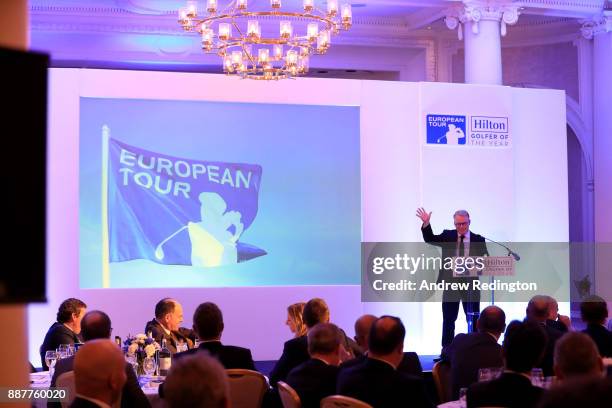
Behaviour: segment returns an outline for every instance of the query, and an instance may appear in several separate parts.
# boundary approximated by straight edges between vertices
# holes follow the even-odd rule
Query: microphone
[[[515,261],[519,261],[521,258],[517,253],[513,251],[508,247],[507,246],[489,238],[483,236],[484,239],[491,242],[496,244],[504,248],[508,251],[508,256],[512,256],[513,257]]]

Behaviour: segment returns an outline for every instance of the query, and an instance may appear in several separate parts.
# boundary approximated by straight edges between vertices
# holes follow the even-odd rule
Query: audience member
[[[355,339],[360,348],[363,352],[363,354],[352,359],[345,361],[340,365],[340,369],[344,369],[363,362],[367,358],[369,335],[369,333],[373,324],[377,319],[377,317],[372,315],[363,315],[355,322]],[[421,377],[423,376],[422,367],[417,353],[413,352],[404,352],[404,356],[397,369],[397,370],[406,374]]]
[[[442,356],[443,360],[450,362],[451,367],[452,399],[459,399],[459,390],[478,381],[478,370],[482,368],[503,367],[502,347],[498,344],[498,340],[506,327],[504,310],[496,306],[488,306],[481,313],[476,323],[477,332],[465,334],[458,334],[449,345],[443,349]]]
[[[403,348],[405,329],[400,319],[392,316],[382,316],[373,323],[369,337],[367,358],[359,364],[340,370],[337,383],[337,393],[361,400],[375,407],[394,407],[399,406],[422,407],[429,407],[433,406],[426,396],[422,380],[417,377],[407,375],[398,371],[397,368],[404,356]]]
[[[505,370],[499,378],[489,381],[472,384],[467,391],[467,407],[494,407],[523,408],[536,407],[543,393],[543,389],[532,385],[530,377],[531,370],[537,366],[543,355],[546,345],[546,335],[542,323],[527,320],[524,322],[514,321],[509,324],[505,334],[502,350],[505,362]]]
[[[538,408],[609,408],[612,400],[612,377],[606,378],[599,378],[587,377],[564,382],[559,386],[553,388],[544,395]]]
[[[186,344],[188,348],[193,348],[193,341],[187,336],[181,332],[180,324],[183,320],[183,309],[180,303],[174,299],[170,298],[164,298],[157,303],[155,307],[155,318],[147,323],[145,327],[145,334],[150,332],[157,343],[162,344],[162,340],[165,339],[168,348],[172,354],[176,353],[178,344],[181,343]]]
[[[87,342],[98,339],[110,339],[112,329],[111,325],[111,321],[107,314],[101,311],[94,310],[86,313],[81,322],[81,334],[84,341]],[[121,407],[125,408],[134,407],[150,407],[150,403],[141,389],[133,368],[131,364],[125,363],[126,381],[121,394]],[[57,361],[50,386],[55,388],[57,379],[60,375],[74,369],[74,364],[75,356],[71,356]],[[60,407],[60,402],[53,403],[49,402],[48,407]]]
[[[286,381],[298,394],[303,408],[318,408],[322,399],[335,393],[338,370],[338,365],[340,361],[340,346],[342,339],[339,329],[335,325],[328,323],[319,323],[310,330],[307,336],[310,359],[291,370]]]
[[[107,408],[115,403],[118,399],[126,381],[125,360],[121,351],[113,341],[106,339],[97,339],[89,341],[82,346],[76,354],[74,364],[74,372],[76,396],[70,408],[83,408],[96,407]]]
[[[548,304],[549,306],[549,300],[547,296],[537,295],[532,298],[529,302],[526,311],[526,319],[539,323],[544,329],[547,336],[547,341],[544,356],[539,366],[543,371],[545,376],[553,376],[553,355],[556,342],[564,333],[547,324],[547,320],[549,315]]]
[[[228,381],[223,366],[215,359],[204,353],[196,353],[179,359],[173,363],[165,382],[165,401],[169,408],[230,408]]]
[[[603,364],[602,359],[594,342],[588,335],[582,333],[572,332],[566,334],[560,338],[555,347],[554,356],[554,372],[557,379],[563,381],[580,377],[586,377],[590,376],[601,377],[603,374]]]
[[[605,326],[606,320],[608,317],[608,311],[606,301],[598,296],[590,296],[581,303],[580,307],[582,320],[588,325],[583,332],[590,336],[597,346],[599,353],[602,357],[612,357],[612,334]]]
[[[57,321],[48,329],[43,342],[40,348],[40,352],[43,370],[48,370],[45,360],[46,351],[55,350],[62,344],[69,344],[80,343],[81,339],[79,335],[81,331],[81,321],[86,311],[86,304],[81,300],[74,298],[70,298],[63,301],[59,307],[57,314]]]
[[[295,337],[300,337],[306,335],[307,328],[303,322],[302,316],[305,302],[298,302],[291,305],[287,307],[287,317],[286,324],[294,336]]]
[[[285,342],[282,354],[272,370],[270,374],[270,382],[274,387],[278,381],[285,381],[288,374],[293,368],[306,361],[310,358],[308,353],[307,336],[301,336]],[[329,309],[325,301],[319,298],[313,298],[306,303],[303,312],[303,321],[307,328],[309,330],[319,323],[329,323],[330,317]],[[342,361],[349,359],[361,354],[357,345],[353,340],[347,338],[346,334],[340,329],[342,339],[340,352]]]
[[[193,320],[194,329],[200,339],[200,343],[199,347],[182,352],[175,355],[175,359],[179,359],[196,353],[205,350],[212,356],[218,359],[223,366],[227,369],[243,369],[256,370],[250,349],[234,346],[221,344],[221,338],[224,327],[223,316],[221,311],[217,305],[211,302],[206,302],[199,305],[194,313]]]
[[[546,296],[548,300],[548,316],[546,324],[551,326],[556,329],[564,333],[572,330],[571,321],[569,317],[564,315],[559,314],[558,303],[556,299],[550,296]]]

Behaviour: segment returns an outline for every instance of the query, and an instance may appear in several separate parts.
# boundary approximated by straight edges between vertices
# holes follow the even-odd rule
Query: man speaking
[[[454,338],[455,322],[458,316],[460,300],[468,322],[474,329],[480,310],[480,291],[474,288],[471,281],[479,279],[476,277],[454,277],[452,269],[444,260],[454,257],[476,257],[488,255],[484,237],[470,231],[470,217],[468,212],[464,210],[457,210],[453,215],[455,230],[444,230],[440,235],[435,235],[430,224],[431,212],[427,212],[424,208],[418,208],[416,215],[422,222],[421,229],[424,241],[442,248],[443,267],[439,272],[437,282],[470,282],[469,290],[444,290],[442,301],[443,322],[442,339],[442,347],[448,346]]]

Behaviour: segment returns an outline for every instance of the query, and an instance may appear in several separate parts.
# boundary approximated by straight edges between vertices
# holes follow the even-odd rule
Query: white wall
[[[112,318],[115,335],[142,332],[146,321],[152,318],[154,305],[161,297],[172,296],[182,301],[185,312],[185,326],[190,326],[193,310],[202,301],[216,301],[224,312],[226,329],[223,338],[225,342],[252,348],[255,360],[277,359],[290,333],[284,324],[287,304],[317,296],[325,298],[331,306],[332,320],[352,335],[353,321],[365,311],[400,315],[408,327],[407,348],[425,354],[439,353],[441,317],[440,304],[361,304],[359,286],[332,286],[119,290],[113,289],[81,290],[78,285],[78,195],[79,97],[137,98],[360,106],[363,241],[420,241],[419,223],[413,213],[418,206],[440,206],[443,199],[422,171],[425,156],[421,155],[419,95],[424,86],[416,83],[309,79],[268,83],[242,80],[216,75],[166,73],[154,72],[52,69],[50,87],[48,222],[48,304],[29,306],[30,359],[38,364],[38,348],[48,327],[54,320],[58,304],[67,297],[80,297],[92,308],[104,309]],[[564,97],[563,92],[501,88],[499,92],[511,92],[515,123],[523,123],[514,130],[515,143],[511,161],[505,161],[510,181],[514,182],[513,203],[507,203],[504,212],[512,212],[503,229],[514,231],[506,239],[567,240],[567,189],[565,152]],[[490,221],[499,216],[495,206],[487,205],[489,198],[484,183],[474,195],[482,198],[478,215],[473,214],[474,219],[489,220],[486,225],[479,221],[478,230],[485,233],[496,228]],[[446,207],[440,207],[436,228],[448,227],[456,203],[444,197]],[[472,163],[474,171],[487,171],[487,163],[476,161]],[[468,85],[437,84],[448,88]],[[535,114],[544,107],[547,111],[541,115]]]

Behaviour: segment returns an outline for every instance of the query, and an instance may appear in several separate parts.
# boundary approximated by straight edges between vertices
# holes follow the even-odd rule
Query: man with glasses
[[[474,328],[479,315],[480,307],[480,290],[473,290],[472,281],[479,277],[454,277],[452,268],[445,268],[448,264],[445,259],[455,257],[478,257],[488,255],[484,237],[470,231],[470,217],[468,212],[464,210],[457,210],[453,215],[455,230],[444,230],[440,235],[435,235],[430,224],[431,212],[427,212],[424,208],[418,208],[416,215],[422,222],[421,229],[424,241],[442,248],[443,267],[440,269],[437,282],[451,283],[455,282],[460,283],[466,282],[470,283],[469,290],[444,290],[443,295],[442,307],[443,317],[442,346],[443,348],[451,343],[454,337],[455,325],[459,309],[459,302],[461,302],[469,325]]]

